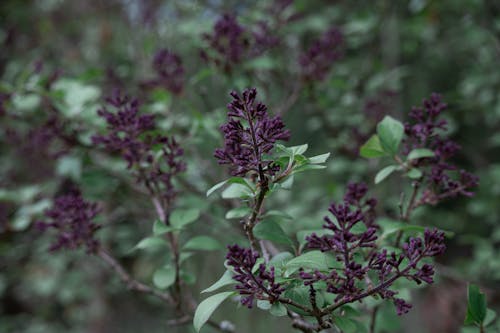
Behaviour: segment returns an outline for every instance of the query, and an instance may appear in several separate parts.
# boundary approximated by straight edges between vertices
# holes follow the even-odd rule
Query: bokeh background
[[[230,204],[215,196],[206,199],[204,191],[227,176],[227,170],[218,166],[211,154],[223,142],[217,127],[224,122],[229,90],[257,86],[260,98],[264,100],[272,113],[281,113],[292,134],[291,144],[309,143],[311,155],[332,152],[327,169],[296,177],[293,191],[280,194],[267,205],[282,209],[294,217],[287,230],[291,235],[303,228],[319,227],[330,201],[340,198],[348,181],[366,181],[374,195],[382,199],[381,214],[396,216],[400,193],[408,190],[409,184],[396,176],[375,187],[372,179],[382,163],[358,157],[359,146],[373,133],[377,122],[386,114],[405,121],[411,108],[435,91],[441,93],[450,107],[445,116],[450,124],[449,136],[462,146],[455,163],[481,177],[474,198],[453,198],[434,207],[419,208],[413,222],[452,231],[447,253],[438,259],[436,284],[410,293],[415,307],[409,314],[398,318],[391,307],[382,309],[376,332],[478,332],[461,327],[466,310],[466,282],[476,282],[486,292],[489,306],[499,311],[500,297],[500,2],[493,0],[326,1],[314,0],[221,1],[99,0],[1,0],[0,11],[0,332],[192,332],[190,325],[174,329],[165,325],[174,314],[157,300],[128,291],[99,260],[82,252],[48,252],[50,238],[36,231],[34,223],[54,196],[72,181],[80,185],[88,198],[103,204],[101,239],[114,251],[119,259],[138,279],[149,282],[154,271],[164,259],[166,253],[130,251],[138,241],[150,233],[155,214],[147,197],[134,190],[133,181],[120,159],[92,147],[89,137],[106,126],[95,112],[115,87],[140,98],[146,110],[155,113],[162,129],[177,136],[185,150],[188,169],[179,182],[179,205],[201,207],[203,217],[185,236],[208,234],[225,244],[242,237],[236,222],[223,219]],[[234,14],[242,27],[268,40],[262,50],[244,51],[241,58],[228,64],[219,59],[205,34],[213,34],[215,22],[225,13]],[[333,26],[343,34],[338,57],[326,68],[324,78],[303,79],[299,58],[316,39]],[[215,312],[216,319],[231,319],[241,332],[292,332],[286,319],[271,317],[258,309],[248,310],[228,303]],[[196,299],[204,298],[198,292],[212,284],[223,273],[224,250],[192,254],[185,266]],[[178,54],[185,68],[180,90],[157,83],[153,57],[163,48]],[[500,332],[498,323],[490,332]]]

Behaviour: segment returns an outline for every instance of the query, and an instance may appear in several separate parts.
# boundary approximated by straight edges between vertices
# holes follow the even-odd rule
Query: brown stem
[[[418,193],[420,185],[418,181],[414,183],[413,190],[407,207],[404,214],[400,217],[402,221],[408,223],[410,219],[411,214],[416,207],[416,200]],[[400,244],[403,233],[402,229],[400,230],[397,235],[395,243],[397,248]]]
[[[174,302],[170,295],[168,293],[164,293],[154,289],[149,286],[138,281],[134,279],[116,259],[105,250],[103,248],[99,248],[96,253],[104,262],[110,266],[113,271],[117,274],[124,284],[126,284],[129,289],[136,291],[153,295],[159,298],[163,301],[169,304],[173,304]]]

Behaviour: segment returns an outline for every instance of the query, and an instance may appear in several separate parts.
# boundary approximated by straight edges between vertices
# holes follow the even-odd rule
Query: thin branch
[[[96,254],[107,264],[111,267],[111,268],[119,277],[123,283],[127,285],[128,289],[148,294],[153,295],[165,302],[171,305],[175,303],[168,293],[161,292],[145,284],[138,281],[131,276],[125,269],[115,258],[102,248],[99,248]]]

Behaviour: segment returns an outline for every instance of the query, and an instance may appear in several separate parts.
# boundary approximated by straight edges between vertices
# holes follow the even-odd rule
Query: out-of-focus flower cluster
[[[212,33],[207,33],[202,36],[207,41],[209,48],[203,50],[201,54],[204,59],[211,61],[217,66],[222,68],[226,71],[231,71],[232,67],[240,63],[244,60],[248,60],[261,54],[279,43],[279,39],[272,34],[268,25],[265,21],[258,22],[255,27],[251,28],[245,27],[239,23],[236,16],[231,14],[224,14],[215,22]]]
[[[180,159],[183,155],[183,150],[174,138],[152,133],[156,129],[154,115],[148,114],[139,114],[139,104],[137,100],[128,97],[115,90],[112,96],[107,99],[108,105],[114,108],[115,112],[110,111],[105,107],[98,111],[99,116],[106,120],[109,133],[92,137],[94,144],[102,145],[111,152],[119,152],[128,164],[128,168],[135,171],[137,179],[141,182],[154,194],[159,194],[169,203],[176,195],[172,181],[173,177],[186,169],[185,163]]]
[[[327,292],[335,294],[335,301],[346,302],[359,301],[371,295],[377,295],[393,301],[400,315],[408,311],[412,307],[402,299],[395,297],[397,292],[389,289],[395,280],[403,277],[420,284],[421,282],[432,283],[434,270],[431,264],[419,264],[423,258],[439,255],[445,251],[444,233],[436,230],[425,230],[424,238],[410,238],[408,242],[403,244],[400,251],[388,253],[385,249],[381,250],[377,249],[377,227],[373,221],[373,209],[376,203],[374,199],[363,200],[367,190],[365,184],[350,184],[343,203],[337,204],[333,203],[329,209],[334,218],[325,217],[325,223],[323,227],[331,232],[320,236],[314,233],[306,238],[308,248],[332,253],[337,261],[341,263],[341,267],[330,272],[310,271],[301,270],[299,274],[305,285],[310,285],[323,280],[327,285]],[[360,203],[362,199],[368,209],[364,209]],[[368,258],[367,262],[362,258]]]
[[[185,79],[185,70],[180,56],[166,49],[162,49],[157,51],[154,57],[152,65],[156,75],[156,77],[144,83],[148,87],[161,87],[177,95],[182,93]]]
[[[93,222],[93,220],[99,211],[98,205],[84,200],[79,190],[73,189],[67,194],[56,198],[54,202],[53,207],[45,212],[45,216],[48,220],[35,222],[39,230],[55,229],[57,232],[56,240],[51,245],[50,250],[55,251],[61,249],[76,249],[80,247],[85,247],[88,253],[93,253],[98,249],[99,243],[95,238],[95,233],[101,227]]]
[[[241,303],[252,309],[254,299],[267,300],[273,303],[277,301],[284,289],[280,284],[275,282],[275,271],[273,266],[268,271],[265,264],[260,264],[255,273],[252,271],[259,256],[257,252],[255,252],[250,249],[243,248],[237,245],[228,246],[228,252],[226,257],[228,265],[233,267],[234,272],[233,279],[239,282],[235,287],[242,296]]]
[[[449,161],[460,149],[459,145],[442,134],[447,128],[447,121],[440,118],[441,113],[447,109],[447,104],[445,104],[439,94],[433,93],[429,99],[423,101],[423,107],[413,107],[410,113],[411,122],[405,123],[404,155],[409,154],[413,149],[422,148],[431,149],[434,153],[434,157],[422,158],[413,161],[414,165],[420,167],[427,167],[423,177],[427,180],[427,187],[424,191],[420,199],[420,203],[425,203],[434,204],[445,198],[460,195],[470,196],[474,194],[469,190],[477,186],[479,181],[478,177],[464,170],[460,170]],[[459,177],[452,177],[452,173],[458,171]]]
[[[255,88],[245,90],[241,96],[235,92],[230,93],[234,100],[228,106],[228,122],[220,127],[224,135],[224,148],[216,149],[214,155],[218,160],[220,164],[226,164],[230,166],[232,175],[242,176],[250,172],[254,172],[261,174],[273,175],[279,168],[272,160],[265,160],[264,155],[270,153],[273,148],[277,140],[288,140],[291,134],[286,128],[280,116],[270,117],[264,104],[256,101],[257,92]]]
[[[340,30],[336,27],[332,27],[321,36],[313,42],[309,49],[300,55],[299,59],[299,63],[301,67],[301,74],[305,81],[321,81],[325,79],[331,67],[342,55],[343,36]]]

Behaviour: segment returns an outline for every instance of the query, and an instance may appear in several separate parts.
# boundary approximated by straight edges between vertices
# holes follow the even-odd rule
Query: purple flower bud
[[[245,90],[241,96],[235,92],[230,92],[233,98],[232,102],[228,104],[228,122],[220,127],[224,135],[224,148],[216,149],[214,155],[218,160],[220,164],[227,164],[230,166],[232,175],[239,176],[243,176],[249,172],[264,173],[272,175],[277,171],[271,160],[264,160],[263,155],[270,153],[273,148],[277,140],[288,140],[290,134],[279,116],[271,117],[268,115],[266,106],[260,102],[256,102],[256,98],[257,92],[255,88]]]
[[[342,56],[341,47],[343,43],[343,38],[342,34],[338,28],[332,27],[327,31],[317,40],[316,40],[308,50],[300,55],[299,60],[299,65],[300,63],[303,78],[308,81],[320,81],[324,80],[334,62]]]
[[[101,227],[92,221],[99,212],[97,204],[85,201],[78,190],[74,190],[69,194],[56,198],[52,208],[45,212],[46,221],[36,221],[36,228],[43,232],[49,229],[56,229],[58,233],[56,241],[52,243],[50,250],[55,251],[62,248],[75,249],[82,246],[86,248],[87,253],[93,253],[98,249],[99,243],[94,237],[95,232]]]

